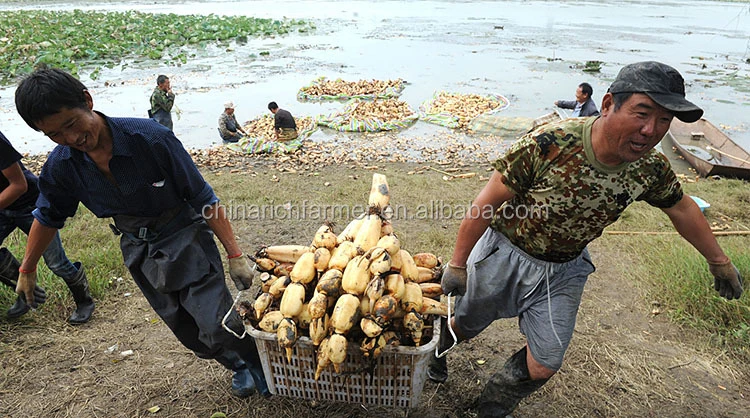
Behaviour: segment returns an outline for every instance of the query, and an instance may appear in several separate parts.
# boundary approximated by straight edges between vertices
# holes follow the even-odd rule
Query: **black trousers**
[[[138,239],[132,234],[124,234],[121,239],[121,246],[124,262],[136,283],[152,307],[183,345],[202,358],[214,359],[229,369],[241,368],[243,360],[249,366],[261,367],[258,352],[253,339],[249,337],[240,340],[221,327],[222,318],[231,308],[233,300],[226,283],[220,254],[214,240],[214,235],[204,220],[191,210],[185,211],[169,222],[168,228],[149,241]],[[242,334],[245,326],[234,308],[226,323],[235,333]],[[115,219],[118,227],[126,232],[129,225],[123,226]]]

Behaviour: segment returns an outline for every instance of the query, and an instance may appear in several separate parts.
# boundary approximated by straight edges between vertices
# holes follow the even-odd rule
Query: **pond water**
[[[555,99],[572,100],[577,85],[585,80],[593,85],[597,103],[623,64],[644,60],[659,60],[679,69],[687,81],[688,98],[704,108],[706,118],[723,129],[740,144],[750,149],[747,114],[750,110],[750,5],[744,3],[677,0],[660,2],[611,0],[597,1],[264,1],[89,1],[2,3],[0,9],[41,8],[55,10],[136,10],[155,13],[247,15],[256,17],[313,19],[317,27],[316,32],[250,40],[247,44],[201,50],[183,66],[164,66],[160,61],[128,62],[126,67],[103,71],[97,80],[91,80],[84,71],[82,80],[94,94],[95,108],[112,116],[144,116],[157,74],[170,75],[179,114],[173,114],[175,132],[187,147],[202,148],[218,144],[217,120],[225,101],[234,101],[238,120],[246,121],[266,113],[269,100],[299,116],[326,114],[343,108],[342,103],[301,103],[295,98],[298,90],[319,76],[349,80],[401,78],[409,82],[401,97],[415,109],[439,90],[467,93],[500,93],[512,103],[502,114],[534,118],[551,111]],[[22,123],[13,106],[14,85],[0,86],[0,128],[21,152],[47,152],[54,144]],[[410,128],[395,134],[425,141],[448,134],[448,129],[419,121]],[[310,138],[325,141],[351,136],[321,129]],[[578,67],[591,60],[603,61],[600,73],[585,73]]]

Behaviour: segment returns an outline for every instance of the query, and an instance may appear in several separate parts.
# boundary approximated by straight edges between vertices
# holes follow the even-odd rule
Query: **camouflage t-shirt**
[[[588,243],[601,235],[605,227],[616,221],[627,206],[639,199],[655,207],[666,208],[674,206],[683,196],[682,189],[666,157],[654,149],[637,161],[612,167],[603,165],[594,156],[591,141],[591,129],[596,117],[570,119],[541,127],[523,137],[511,146],[507,153],[493,164],[494,168],[504,176],[504,184],[516,195],[498,210],[492,221],[491,226],[508,237],[514,244],[536,258],[556,262],[565,262],[577,257]]]

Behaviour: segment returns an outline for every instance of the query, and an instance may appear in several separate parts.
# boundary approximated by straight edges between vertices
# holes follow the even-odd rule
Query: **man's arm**
[[[471,251],[476,243],[490,224],[496,210],[505,202],[513,198],[514,194],[503,182],[503,176],[498,171],[494,171],[493,174],[485,186],[475,198],[460,225],[451,262],[452,265],[459,267],[464,267]]]
[[[36,269],[38,262],[42,255],[53,239],[58,230],[54,228],[42,225],[39,221],[35,219],[32,224],[30,231],[28,235],[26,248],[23,260],[19,269],[19,276],[16,291],[19,295],[24,295],[26,302],[31,306],[35,306],[34,298],[34,294],[37,278]]]
[[[730,259],[724,254],[711,230],[709,225],[696,203],[687,195],[683,195],[683,197],[677,204],[670,208],[662,209],[669,217],[678,233],[683,237],[704,256],[709,263],[719,264],[727,262]]]
[[[555,102],[555,105],[561,108],[566,109],[575,109],[575,107],[577,103],[575,100],[571,101],[566,101],[560,100]]]
[[[234,233],[223,206],[221,206],[218,202],[204,210],[204,216],[208,225],[212,230],[222,244],[226,251],[228,256],[238,255],[242,252],[236,241]]]
[[[27,182],[19,163],[17,162],[2,170],[2,172],[9,184],[0,194],[0,209],[4,209],[8,207],[26,192],[28,188]]]
[[[173,106],[175,97],[173,93],[164,92],[160,90],[153,93],[152,98],[152,108],[160,108],[168,112],[170,112]]]
[[[238,290],[245,290],[250,288],[257,284],[254,279],[255,275],[254,271],[250,268],[247,257],[245,257],[236,241],[231,225],[226,215],[224,208],[218,202],[204,210],[204,217],[207,223],[224,247],[228,256],[229,272],[230,276]],[[254,297],[257,289],[251,289],[250,296]]]
[[[675,206],[663,210],[670,218],[676,230],[705,257],[709,265],[709,269],[714,278],[714,288],[723,297],[729,300],[740,298],[743,291],[741,274],[720,247],[707,222],[697,205],[689,196],[685,195]]]

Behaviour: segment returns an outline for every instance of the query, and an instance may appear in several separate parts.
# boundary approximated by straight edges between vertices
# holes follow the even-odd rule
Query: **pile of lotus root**
[[[247,133],[249,137],[260,139],[267,141],[271,141],[275,140],[274,123],[274,118],[270,115],[264,115],[247,123],[243,128]],[[315,120],[311,117],[303,117],[299,118],[295,118],[295,124],[296,122],[298,132],[304,129],[306,129],[315,125]]]
[[[361,80],[354,82],[345,81],[341,79],[332,80],[324,79],[319,82],[302,88],[300,91],[310,96],[346,96],[369,95],[376,95],[385,93],[388,88],[400,89],[403,83],[403,79],[389,80]]]
[[[350,344],[357,344],[365,357],[376,358],[387,345],[420,345],[430,338],[422,333],[437,315],[447,316],[447,306],[439,301],[442,291],[439,283],[440,261],[433,253],[412,254],[402,248],[390,222],[383,217],[389,204],[390,192],[385,176],[375,173],[368,202],[369,212],[351,221],[338,235],[327,222],[317,230],[310,245],[282,245],[263,247],[252,257],[261,273],[262,292],[252,305],[248,302],[240,303],[238,309],[243,319],[258,329],[276,334],[278,344],[287,351],[287,359],[291,362],[294,346],[300,336],[308,336],[317,350],[316,380],[330,364],[338,374]]]
[[[395,99],[376,99],[372,101],[360,100],[354,102],[346,115],[345,125],[349,123],[353,120],[360,121],[373,119],[377,119],[383,122],[387,122],[397,120],[402,120],[414,114],[414,113],[406,102]]]
[[[488,97],[475,94],[464,94],[441,92],[433,99],[430,108],[425,110],[427,114],[435,114],[446,113],[457,117],[459,122],[459,129],[466,129],[471,121],[477,116],[495,109],[503,105],[503,103]]]

